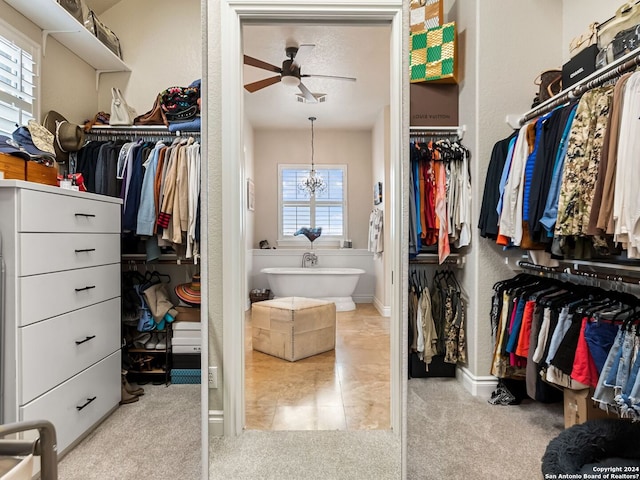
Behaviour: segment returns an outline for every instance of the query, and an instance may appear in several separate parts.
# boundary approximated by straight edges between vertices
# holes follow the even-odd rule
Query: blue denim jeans
[[[614,398],[615,396],[613,388],[605,385],[605,380],[609,375],[613,368],[614,363],[619,363],[619,357],[621,353],[623,341],[626,333],[621,329],[619,329],[613,344],[609,352],[602,370],[594,393],[593,400],[599,402],[601,409],[606,410],[608,405],[615,405]]]
[[[585,339],[588,345],[589,351],[593,359],[599,374],[601,373],[609,352],[613,344],[619,329],[618,326],[607,322],[593,322],[589,321],[586,326],[585,331]]]
[[[635,333],[633,332],[626,331],[625,330],[621,348],[604,382],[605,386],[616,388],[616,393],[621,393],[624,389],[628,380],[630,372],[634,345],[635,341]]]

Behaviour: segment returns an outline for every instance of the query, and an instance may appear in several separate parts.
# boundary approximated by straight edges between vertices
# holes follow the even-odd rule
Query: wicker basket
[[[268,289],[264,290],[252,290],[250,293],[250,302],[253,303],[262,301],[269,300],[271,296],[271,291]]]

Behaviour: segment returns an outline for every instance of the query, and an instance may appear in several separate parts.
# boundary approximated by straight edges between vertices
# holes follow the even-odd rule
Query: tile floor
[[[381,317],[372,304],[357,304],[356,310],[351,312],[338,312],[336,322],[336,346],[335,350],[292,362],[255,351],[251,347],[251,314],[247,312],[245,328],[245,394],[246,428],[254,430],[361,430],[390,428],[390,361],[389,318]]]

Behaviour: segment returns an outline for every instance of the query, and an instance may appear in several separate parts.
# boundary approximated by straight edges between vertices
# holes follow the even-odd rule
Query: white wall
[[[82,124],[86,118],[93,117],[97,110],[97,94],[95,84],[95,70],[52,37],[48,37],[45,55],[43,56],[40,71],[41,75],[40,82],[40,121],[49,110],[56,110],[72,122]],[[2,1],[0,1],[0,17],[5,21],[42,47],[42,38],[40,28]]]
[[[383,225],[388,225],[389,219],[389,213],[385,208],[387,194],[385,190],[389,188],[390,156],[389,134],[390,128],[389,120],[390,111],[389,107],[385,107],[378,115],[372,131],[372,155],[371,159],[373,184],[381,181],[383,189],[382,203],[374,207],[384,211]],[[383,252],[381,256],[373,259],[375,278],[374,304],[380,313],[386,316],[390,315],[390,273],[390,267],[391,255]],[[390,245],[390,228],[383,228],[383,239],[384,245]]]
[[[179,4],[172,0],[124,0],[100,15],[100,19],[119,36],[125,63],[131,68],[132,73],[121,73],[103,74],[99,94],[99,108],[109,113],[111,102],[111,87],[120,87],[129,105],[135,108],[138,114],[142,114],[150,110],[158,93],[171,86],[186,86],[202,76],[201,4],[199,0],[181,0]]]
[[[569,51],[569,45],[572,39],[586,32],[589,25],[594,22],[601,23],[615,15],[616,10],[624,3],[620,0],[562,0],[562,58],[564,64],[570,58]]]
[[[246,251],[245,261],[246,279],[245,278],[247,292],[251,291],[251,274],[253,267],[253,257],[252,252],[254,240],[255,220],[255,211],[251,211],[245,208],[245,220],[244,225],[245,229]],[[245,117],[243,130],[244,136],[244,170],[245,186],[250,178],[255,182],[254,167],[254,134],[253,129]]]
[[[541,71],[561,64],[562,20],[562,5],[554,0],[542,0],[535,2],[513,2],[505,0],[455,1],[449,15],[458,22],[463,70],[460,94],[460,122],[468,127],[464,142],[471,151],[471,169],[473,200],[472,212],[475,225],[479,214],[486,173],[493,145],[512,132],[505,122],[506,113],[523,113],[529,109],[535,93],[534,79]],[[479,380],[489,375],[493,346],[488,318],[493,284],[498,280],[512,276],[513,272],[505,266],[505,254],[492,241],[478,237],[478,229],[474,227],[472,241],[465,268],[461,272],[463,287],[468,297],[467,331],[468,335],[468,373]]]
[[[370,131],[351,131],[323,130],[315,123],[314,128],[314,160],[316,164],[346,164],[348,180],[348,217],[347,236],[353,240],[353,248],[367,248],[368,222],[372,204],[372,184],[371,162],[372,148]],[[253,248],[259,248],[259,241],[265,239],[273,246],[277,246],[278,213],[277,209],[278,163],[311,164],[311,132],[309,123],[309,128],[289,131],[260,129],[254,132],[254,157],[255,195],[256,203]]]

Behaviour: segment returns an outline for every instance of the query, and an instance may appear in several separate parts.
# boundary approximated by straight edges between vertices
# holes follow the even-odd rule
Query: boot
[[[128,394],[132,395],[139,396],[144,394],[144,389],[140,387],[136,388],[132,387],[127,380],[126,375],[127,374],[126,370],[122,370],[122,384],[124,389]]]
[[[139,396],[130,394],[125,388],[123,383],[121,393],[121,398],[120,405],[136,402],[139,400]]]

